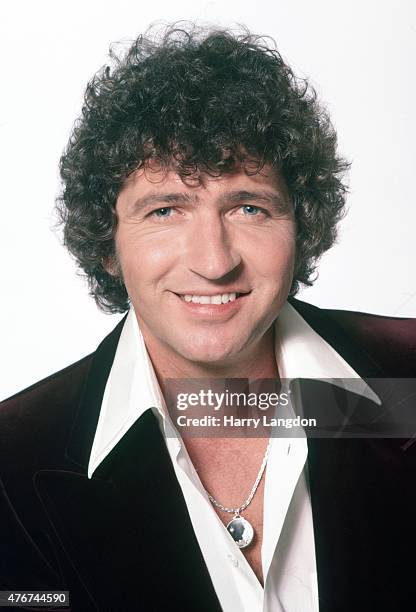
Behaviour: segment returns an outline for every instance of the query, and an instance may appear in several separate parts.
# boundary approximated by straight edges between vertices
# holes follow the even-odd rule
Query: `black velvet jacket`
[[[149,411],[142,416],[100,466],[90,481],[87,477],[87,466],[106,381],[111,367],[122,326],[122,321],[92,354],[0,404],[0,590],[69,590],[71,611],[148,611],[217,612],[220,607],[192,527],[187,509],[156,420]],[[416,441],[401,439],[309,439],[309,476],[315,536],[318,579],[321,612],[416,610]],[[292,304],[312,327],[363,377],[416,377],[416,320],[396,319],[339,311],[325,311],[293,299]]]

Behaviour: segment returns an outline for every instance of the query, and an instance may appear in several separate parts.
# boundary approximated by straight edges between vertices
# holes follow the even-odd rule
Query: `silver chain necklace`
[[[251,502],[256,492],[265,470],[267,463],[271,443],[271,439],[270,439],[266,449],[264,457],[256,479],[248,497],[244,503],[237,508],[228,508],[219,503],[214,497],[207,492],[209,500],[218,508],[224,512],[230,513],[234,514],[234,518],[228,523],[226,527],[228,531],[233,538],[239,548],[246,548],[252,543],[254,536],[254,529],[250,522],[241,516],[241,512],[245,510]]]

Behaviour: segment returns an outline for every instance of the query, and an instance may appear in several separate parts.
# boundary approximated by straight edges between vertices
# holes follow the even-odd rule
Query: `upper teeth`
[[[226,293],[224,294],[219,294],[211,296],[203,295],[192,295],[188,294],[180,296],[187,302],[190,302],[204,304],[218,304],[230,302],[235,300],[238,294],[234,293]]]

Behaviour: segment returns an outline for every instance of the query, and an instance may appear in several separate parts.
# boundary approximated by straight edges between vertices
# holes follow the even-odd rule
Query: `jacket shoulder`
[[[369,354],[381,365],[384,370],[393,376],[408,377],[416,377],[416,318],[401,318],[375,315],[360,312],[335,310],[327,312],[337,323],[343,327],[354,341],[362,345]]]
[[[26,459],[33,454],[36,458],[36,462],[41,466],[43,453],[50,453],[55,444],[57,452],[62,439],[67,434],[78,408],[93,357],[91,354],[21,391],[0,403],[0,456],[14,455],[15,451],[21,453],[24,446]]]
[[[62,369],[37,382],[5,399],[0,402],[0,409],[16,402],[23,402],[32,398],[39,397],[48,392],[52,387],[60,388],[65,384],[70,383],[71,379],[76,379],[87,374],[90,363],[93,357],[93,352],[74,363],[69,365]]]
[[[402,377],[416,377],[416,318],[405,318],[376,315],[363,312],[320,308],[293,298],[291,302],[301,315],[318,331],[334,325],[339,328],[347,335],[349,340],[353,342],[372,358],[389,376]]]
[[[0,403],[0,459],[6,459],[5,465],[12,465],[10,458],[19,453],[19,464],[23,463],[43,467],[51,466],[65,460],[64,454],[73,425],[80,408],[84,401],[91,402],[91,397],[87,394],[89,384],[95,388],[103,382],[100,378],[108,376],[114,354],[125,319],[124,317],[102,341],[94,352],[61,370],[21,391]]]

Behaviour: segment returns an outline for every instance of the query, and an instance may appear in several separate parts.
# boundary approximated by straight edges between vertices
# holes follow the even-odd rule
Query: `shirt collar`
[[[131,309],[126,318],[106,385],[89,461],[88,470],[89,478],[136,421],[148,409],[156,410],[161,419],[165,418],[164,400],[133,309]],[[275,347],[276,360],[281,378],[289,379],[309,378],[327,381],[364,396],[380,404],[379,398],[344,359],[320,336],[309,325],[287,301],[276,320]]]

